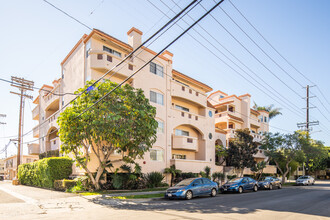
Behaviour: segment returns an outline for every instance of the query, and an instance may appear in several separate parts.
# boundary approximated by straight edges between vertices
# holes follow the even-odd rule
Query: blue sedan
[[[181,181],[173,187],[168,188],[165,193],[165,198],[173,199],[174,198],[192,199],[194,197],[204,195],[209,195],[213,197],[217,195],[218,187],[217,183],[214,182],[206,178],[190,178]]]
[[[220,189],[222,193],[227,192],[235,192],[242,193],[247,190],[253,190],[255,193],[258,189],[258,182],[255,180],[249,177],[243,177],[239,178],[235,178],[229,181],[225,184],[221,186],[221,189]]]

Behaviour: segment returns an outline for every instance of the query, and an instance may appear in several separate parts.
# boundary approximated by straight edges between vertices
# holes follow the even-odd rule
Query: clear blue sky
[[[209,85],[215,90],[219,89],[229,94],[241,94],[250,93],[254,101],[261,105],[275,104],[276,108],[281,106],[283,114],[271,121],[270,125],[290,131],[297,130],[296,123],[305,121],[304,110],[295,108],[297,113],[288,110],[290,103],[300,108],[305,107],[305,101],[298,96],[305,96],[305,90],[289,77],[257,48],[219,8],[211,14],[216,18],[252,53],[279,78],[298,94],[294,93],[262,66],[209,16],[200,23],[211,34],[245,64],[258,75],[251,81],[260,81],[261,78],[289,101],[277,103],[245,80],[187,35],[182,38],[169,49],[174,55],[174,68]],[[9,79],[13,75],[34,81],[37,87],[47,84],[60,77],[60,62],[84,33],[88,34],[89,30],[66,16],[41,0],[25,1],[12,0],[1,3],[0,23],[2,28],[0,39],[1,78]],[[284,56],[311,80],[316,83],[330,103],[329,83],[330,79],[329,61],[330,57],[330,13],[330,1],[324,0],[311,1],[303,0],[290,0],[269,1],[255,0],[243,1],[231,0],[241,11]],[[109,0],[90,0],[78,1],[48,0],[52,3],[88,25],[101,30],[127,43],[126,32],[133,26],[144,32],[144,40],[168,20],[146,0],[123,0],[119,1]],[[3,120],[7,125],[0,125],[0,137],[17,135],[18,123],[19,97],[9,93],[10,90],[17,90],[0,81],[1,103],[0,113],[8,115]],[[286,71],[302,85],[310,84],[278,56],[246,22],[227,0],[220,6]],[[311,109],[311,120],[319,120],[322,125],[313,127],[312,137],[324,141],[328,146],[330,142],[330,106],[315,87],[310,90],[322,101],[323,106],[317,98],[310,100],[319,109]],[[181,31],[177,26],[173,28],[149,47],[158,51]],[[32,120],[31,111],[34,107],[31,101],[26,101],[24,133],[30,130],[38,123]],[[221,58],[227,59],[193,31],[189,32]],[[159,0],[152,0],[155,5],[172,17],[173,13]],[[226,52],[200,28],[196,27],[197,31],[209,39],[211,43]],[[195,19],[203,13],[203,9],[199,6],[190,13]],[[208,8],[214,4],[212,0],[203,0],[201,4]],[[171,1],[163,1],[177,12],[180,10]],[[16,150],[15,145],[10,145],[8,155],[14,154]],[[181,6],[187,5],[190,1],[182,0],[175,0]],[[0,138],[0,150],[9,140]],[[33,140],[32,135],[24,136],[24,141]],[[272,132],[281,131],[271,127]],[[181,21],[180,26],[188,27]],[[36,97],[37,91],[31,93]],[[236,69],[243,74],[238,68],[231,64]],[[26,146],[23,152],[27,153]],[[191,23],[190,18],[185,19]]]

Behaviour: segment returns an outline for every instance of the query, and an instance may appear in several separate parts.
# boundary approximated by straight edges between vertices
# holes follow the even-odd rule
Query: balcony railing
[[[211,166],[210,163],[210,162],[202,160],[195,160],[177,159],[171,159],[170,162],[171,165],[175,165],[177,170],[178,169],[181,170],[183,172],[189,172],[198,173],[203,170],[207,166]]]
[[[48,95],[44,97],[46,108],[56,100],[59,100],[59,96],[55,94],[59,94],[60,92],[60,87],[59,85],[53,89]]]
[[[186,136],[181,136],[173,135],[173,144],[172,148],[175,149],[189,150],[194,151],[198,151],[198,138]]]
[[[171,80],[171,95],[175,97],[183,98],[192,102],[199,104],[203,106],[206,106],[207,101],[207,97],[205,93],[196,91],[190,87],[178,82],[174,80]]]
[[[38,125],[34,127],[33,130],[33,136],[34,138],[38,138],[39,136],[39,125]]]
[[[39,105],[37,105],[32,111],[32,116],[33,120],[39,120]]]

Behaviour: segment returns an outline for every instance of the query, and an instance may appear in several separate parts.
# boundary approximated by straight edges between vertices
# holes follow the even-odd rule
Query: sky
[[[306,89],[301,86],[310,85],[311,96],[316,96],[310,99],[311,105],[317,107],[310,109],[310,121],[319,121],[321,125],[315,126],[311,132],[312,138],[323,141],[326,145],[330,145],[330,92],[329,88],[330,74],[329,62],[330,58],[330,13],[330,1],[326,0],[309,1],[305,0],[288,0],[269,1],[259,0],[231,1],[248,20],[263,36],[262,38],[233,6],[229,0],[225,1],[203,20],[175,43],[168,50],[174,54],[173,63],[174,68],[210,86],[215,90],[238,95],[249,93],[253,101],[262,106],[273,104],[281,109],[282,115],[278,116],[270,121],[270,132],[288,133],[297,130],[297,123],[305,122]],[[0,37],[0,78],[10,80],[12,75],[34,81],[36,87],[51,83],[54,79],[60,78],[60,63],[84,33],[88,34],[90,30],[48,4],[42,0],[14,0],[2,2],[0,10],[0,23],[2,30]],[[127,31],[134,26],[143,32],[144,41],[180,10],[173,2],[183,7],[189,4],[189,0],[122,0],[118,1],[112,0],[50,0],[48,1],[88,26],[99,29],[127,43]],[[19,97],[8,92],[19,90],[0,80],[0,114],[6,114],[7,118],[0,118],[6,125],[0,125],[0,152],[9,141],[8,136],[18,136]],[[164,34],[147,47],[159,51],[191,24],[205,12],[204,8],[209,9],[215,4],[213,0],[204,0]],[[32,120],[32,109],[36,106],[28,98],[25,103],[24,116],[24,133],[29,132],[38,122]],[[9,157],[18,151],[14,144],[10,144],[7,153]],[[23,142],[33,141],[32,133],[24,136]],[[28,93],[36,99],[38,90]],[[23,144],[24,153],[27,154],[27,145]],[[271,43],[271,47],[264,39]],[[280,52],[280,56],[273,48]],[[3,152],[0,157],[5,157]]]

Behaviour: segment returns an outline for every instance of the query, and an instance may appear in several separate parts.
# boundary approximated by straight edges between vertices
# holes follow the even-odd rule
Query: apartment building
[[[3,159],[4,165],[4,175],[5,179],[10,180],[11,180],[15,178],[17,174],[17,155],[13,155],[13,156]],[[38,160],[39,159],[38,155],[21,155],[21,164],[30,163]]]
[[[0,159],[0,180],[3,180],[4,178],[4,168],[5,164],[4,159]]]
[[[181,171],[199,173],[207,166],[211,167],[213,172],[221,171],[223,167],[215,166],[215,142],[226,142],[226,130],[214,128],[214,117],[215,111],[212,105],[208,102],[206,93],[211,92],[212,88],[172,68],[173,54],[166,50],[146,67],[127,82],[133,87],[142,89],[150,102],[157,109],[156,118],[158,124],[157,141],[149,152],[145,154],[144,159],[136,161],[142,166],[142,172],[161,171],[174,164]],[[40,153],[59,148],[60,144],[55,131],[58,127],[56,120],[62,107],[73,99],[73,95],[57,96],[53,93],[71,93],[84,86],[87,80],[95,80],[111,69],[142,43],[142,31],[132,27],[127,33],[128,43],[119,40],[97,29],[92,30],[90,34],[83,36],[64,59],[61,64],[62,69],[61,78],[53,82],[51,86],[45,84],[43,88],[48,91],[40,90],[38,98],[33,102],[37,105],[33,111],[33,119],[38,120],[40,125],[35,128],[34,137],[42,137],[39,144]],[[112,73],[111,80],[119,84],[154,56],[156,52],[143,46],[135,55],[129,59]],[[98,162],[93,154],[91,154],[90,170],[95,170]],[[83,171],[77,168],[73,171],[77,174]],[[114,153],[112,160],[121,156]],[[113,164],[117,167],[121,164]]]
[[[269,113],[266,111],[257,111],[251,108],[251,94],[246,94],[239,96],[233,95],[229,95],[219,90],[212,93],[208,96],[208,100],[211,104],[215,110],[215,127],[222,130],[226,132],[226,142],[228,147],[229,141],[235,137],[235,130],[248,128],[255,141],[259,143],[262,141],[262,133],[269,131]],[[264,150],[259,149],[258,153],[253,156],[257,162],[266,161],[268,160],[263,151]],[[264,169],[264,173],[276,173],[276,166],[266,165],[268,166]],[[233,167],[226,167],[226,172],[233,172]],[[244,173],[247,174],[253,174],[249,169],[245,169]]]

